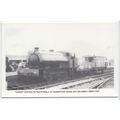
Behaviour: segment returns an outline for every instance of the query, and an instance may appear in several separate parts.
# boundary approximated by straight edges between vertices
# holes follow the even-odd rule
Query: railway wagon
[[[93,73],[98,72],[103,72],[107,67],[107,58],[103,56],[85,56],[81,58],[83,59],[79,62],[78,67],[78,71],[82,73],[83,71],[83,73],[86,72],[86,73],[91,72]]]
[[[19,78],[20,76],[24,77],[22,76],[29,78],[27,77],[32,78],[39,78],[41,80],[56,80],[60,79],[64,80],[65,78],[65,80],[70,78],[71,77],[72,77],[73,72],[75,64],[75,56],[73,56],[69,53],[56,52],[52,50],[48,51],[39,51],[39,48],[35,48],[33,52],[29,52],[27,59],[27,67],[25,68],[19,68],[18,71]]]

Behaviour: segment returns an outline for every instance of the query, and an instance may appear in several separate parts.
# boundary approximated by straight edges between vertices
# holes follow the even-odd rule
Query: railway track
[[[100,88],[98,89],[102,88],[98,86],[102,85],[100,86],[102,86],[103,83],[106,84],[103,82],[107,80],[108,77],[108,79],[114,76],[113,71],[109,70],[108,72],[102,74],[94,75],[87,76],[77,79],[79,78],[72,80],[70,80],[58,83],[55,83],[47,85],[41,85],[41,83],[27,84],[26,85],[22,84],[17,84],[10,86],[9,86],[8,90],[24,90],[33,89],[37,90],[42,89],[66,89],[81,88],[87,88],[84,86],[88,86],[86,87],[90,86],[89,89],[91,88],[92,89]]]
[[[77,79],[72,80],[59,83],[47,85],[40,87],[36,87],[33,89],[67,89],[74,88],[76,86],[85,84],[86,85],[88,83],[96,82],[96,86],[98,83],[99,85],[103,83],[102,82],[106,81],[107,82],[111,77],[112,79],[114,75],[113,71],[109,71],[111,72],[107,73],[96,75],[89,76]],[[94,85],[93,87],[89,87],[93,89],[94,88],[96,87]],[[98,82],[99,80],[100,82],[101,83]]]
[[[52,87],[53,86],[44,86],[44,88],[55,89],[98,89],[102,88],[103,85],[111,79],[114,77],[111,75],[106,75],[108,76],[103,76],[96,78],[95,79],[95,75],[92,79],[92,77],[87,79],[86,78],[84,79],[80,79],[79,81],[75,81],[67,83],[62,84],[60,85],[56,85]],[[40,89],[42,88],[37,88]]]
[[[61,89],[101,89],[104,84],[113,78],[112,75],[111,77],[106,79],[104,78],[96,79],[89,81],[78,84],[77,84],[63,88]]]

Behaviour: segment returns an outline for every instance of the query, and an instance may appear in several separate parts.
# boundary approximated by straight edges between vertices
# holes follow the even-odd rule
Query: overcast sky
[[[118,23],[37,23],[31,24],[29,23],[25,24],[15,23],[17,24],[11,23],[6,23],[8,24],[4,24],[3,28],[4,36],[6,44],[6,49],[7,55],[26,55],[28,51],[33,49],[35,47],[40,47],[40,49],[45,50],[53,49],[56,51],[66,51],[70,52],[75,53],[79,56],[88,55],[100,55],[110,57],[114,57],[114,54],[116,46],[118,39]]]

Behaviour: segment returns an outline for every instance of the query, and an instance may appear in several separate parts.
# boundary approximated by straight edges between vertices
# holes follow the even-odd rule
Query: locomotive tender
[[[27,59],[27,64],[25,68],[19,68],[18,71],[18,75],[21,77],[37,78],[41,80],[56,80],[61,79],[63,80],[72,79],[75,74],[88,73],[94,73],[98,71],[100,71],[102,72],[107,68],[106,57],[100,56],[85,56],[81,59],[83,60],[79,62],[77,56],[76,58],[75,54],[73,55],[67,52],[61,52],[63,51],[56,52],[52,50],[48,51],[39,51],[39,48],[36,47],[33,52],[29,52]]]

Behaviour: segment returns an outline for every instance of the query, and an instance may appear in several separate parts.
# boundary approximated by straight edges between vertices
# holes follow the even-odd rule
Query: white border
[[[0,22],[0,97],[2,94],[2,22]]]
[[[47,94],[41,93],[42,94],[37,93],[25,93],[27,92],[32,91],[34,90],[29,90],[29,91],[28,90],[25,91],[19,90],[24,93],[16,93],[16,91],[10,91],[6,90],[6,84],[5,80],[6,76],[5,67],[5,55],[6,51],[4,51],[8,48],[5,47],[5,44],[6,40],[5,42],[4,28],[4,24],[3,22],[2,33],[2,97],[118,97],[118,83],[119,77],[118,79],[119,72],[119,68],[118,64],[119,64],[118,58],[119,60],[118,52],[118,48],[116,48],[115,59],[115,74],[114,78],[115,82],[114,89],[105,89],[99,90],[99,92],[86,93],[74,94],[76,93],[72,94],[74,93],[67,94],[69,93],[61,94],[63,93],[58,94],[54,93],[45,93]],[[77,21],[75,22],[57,22],[59,21],[53,22],[53,21],[48,22],[44,21],[46,22],[35,22],[38,23],[82,23]],[[18,22],[9,22],[12,23],[20,23]],[[95,23],[94,22],[91,22],[91,23]],[[96,23],[97,23],[99,22],[95,22]],[[39,92],[38,89],[37,91]],[[6,23],[8,23],[7,21]],[[24,23],[23,21],[22,23]],[[105,23],[107,23],[106,21]],[[42,91],[41,89],[40,91]],[[67,91],[69,91],[68,89]],[[81,89],[80,91],[82,91]],[[87,90],[88,92],[88,89]]]

